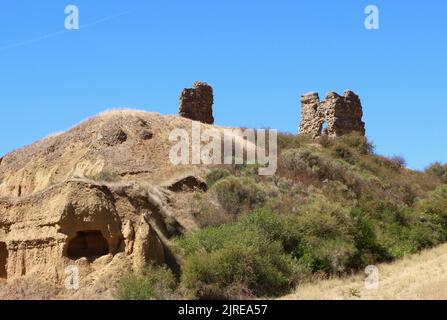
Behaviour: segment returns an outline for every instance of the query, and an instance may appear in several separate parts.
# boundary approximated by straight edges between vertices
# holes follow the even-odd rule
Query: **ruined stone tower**
[[[200,82],[195,82],[193,88],[184,89],[181,94],[180,98],[179,115],[183,117],[202,122],[208,124],[214,124],[213,110],[212,108],[214,100],[213,99],[213,90],[211,86],[206,83]]]
[[[362,119],[363,113],[361,103],[359,97],[353,92],[348,90],[341,96],[334,92],[328,93],[324,101],[320,101],[318,93],[310,93],[306,94],[301,97],[301,115],[300,134],[310,136],[314,138],[321,136],[322,134],[326,134],[331,137],[335,137],[347,134],[354,131],[359,133],[365,136],[365,125]],[[323,127],[326,123],[326,128]]]

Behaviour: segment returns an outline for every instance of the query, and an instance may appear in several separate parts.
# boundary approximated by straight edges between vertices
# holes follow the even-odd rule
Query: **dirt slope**
[[[179,128],[191,131],[191,120],[175,116],[162,116],[158,114],[141,111],[129,110],[113,110],[88,119],[70,130],[66,132],[48,137],[29,146],[22,148],[4,156],[0,163],[0,197],[23,197],[44,190],[50,186],[74,178],[93,177],[102,172],[112,172],[120,177],[120,181],[141,180],[152,183],[157,184],[181,173],[180,170],[196,170],[191,166],[173,166],[169,160],[169,150],[172,145],[169,141],[169,134],[174,129]]]

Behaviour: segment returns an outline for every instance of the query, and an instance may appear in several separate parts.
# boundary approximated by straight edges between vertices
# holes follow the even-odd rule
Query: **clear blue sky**
[[[319,92],[353,90],[359,94],[363,103],[368,136],[376,143],[378,152],[385,155],[403,155],[411,167],[421,169],[436,160],[447,162],[446,122],[447,118],[446,80],[447,70],[447,3],[443,0],[410,1],[348,0],[339,1],[259,0],[144,0],[85,0],[53,1],[9,0],[0,3],[0,155],[57,131],[66,130],[80,121],[105,109],[127,107],[172,114],[177,113],[179,92],[197,80],[206,81],[213,85],[215,92],[215,118],[218,125],[257,127],[263,126],[296,133],[299,121],[300,95],[309,91]],[[364,28],[364,8],[370,3],[380,8],[380,31],[369,31]],[[65,8],[69,4],[78,5],[81,30],[57,33],[64,30]]]

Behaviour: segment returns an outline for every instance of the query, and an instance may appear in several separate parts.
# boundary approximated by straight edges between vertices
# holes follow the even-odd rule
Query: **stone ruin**
[[[326,134],[330,137],[338,137],[353,132],[358,132],[362,135],[365,135],[365,124],[362,120],[363,113],[360,98],[353,92],[348,90],[341,96],[334,92],[328,93],[324,101],[320,101],[318,93],[310,93],[306,94],[301,97],[301,115],[300,134],[316,138],[322,135]]]
[[[211,86],[206,83],[200,82],[195,82],[193,88],[187,88],[183,90],[181,94],[180,99],[179,115],[186,118],[208,124],[214,124],[213,110],[212,108],[214,100],[213,95],[213,90]]]

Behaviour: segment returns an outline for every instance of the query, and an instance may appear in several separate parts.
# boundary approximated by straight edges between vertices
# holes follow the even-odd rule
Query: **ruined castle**
[[[306,94],[301,97],[301,115],[300,134],[309,136],[313,138],[326,134],[330,137],[335,137],[347,134],[353,132],[358,132],[365,136],[365,124],[362,120],[363,113],[361,103],[359,97],[353,92],[348,90],[341,96],[334,92],[328,93],[324,101],[320,101],[318,93],[310,93]]]
[[[365,124],[362,120],[363,114],[361,102],[358,96],[353,92],[348,90],[341,96],[334,92],[328,93],[324,101],[320,101],[319,94],[314,92],[306,94],[301,97],[301,122],[299,130],[300,134],[316,138],[322,135],[326,135],[330,137],[338,137],[353,132],[357,132],[365,136]],[[207,124],[214,124],[213,109],[214,98],[213,97],[213,89],[209,84],[202,82],[195,82],[192,88],[187,88],[182,91],[180,97],[179,116]]]

